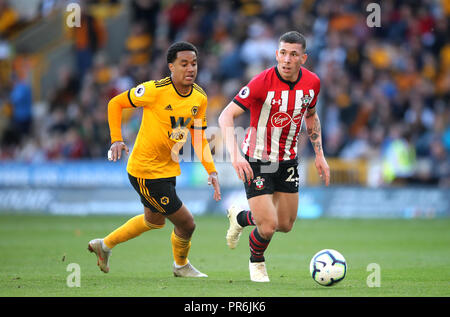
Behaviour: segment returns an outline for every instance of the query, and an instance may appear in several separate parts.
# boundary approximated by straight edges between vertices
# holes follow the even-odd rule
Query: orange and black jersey
[[[142,122],[131,154],[128,160],[127,171],[133,176],[146,179],[166,178],[180,175],[180,169],[178,161],[178,155],[179,151],[186,141],[188,131],[191,131],[193,147],[208,173],[216,171],[204,130],[207,126],[206,116],[207,102],[207,95],[200,86],[194,84],[189,94],[181,95],[176,89],[169,77],[159,80],[145,82],[113,98],[108,105],[108,118],[111,134],[111,143],[122,140],[120,125],[122,108],[139,107],[143,108]],[[194,137],[194,130],[199,131],[201,137]]]

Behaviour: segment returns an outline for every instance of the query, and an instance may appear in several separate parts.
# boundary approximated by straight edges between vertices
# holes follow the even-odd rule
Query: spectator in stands
[[[131,0],[132,17],[133,23],[144,24],[145,31],[149,34],[152,39],[154,38],[157,27],[158,16],[160,13],[161,5],[160,1],[156,0]]]
[[[275,61],[272,53],[277,50],[278,46],[277,42],[268,24],[261,20],[257,19],[249,25],[248,32],[248,38],[243,43],[241,49],[241,58],[244,63],[251,68],[255,67],[261,70],[272,65],[274,65]],[[258,72],[256,69],[254,72]]]
[[[71,28],[73,38],[77,69],[80,81],[82,81],[86,73],[92,66],[95,53],[97,52],[105,46],[107,38],[107,33],[102,21],[91,14],[85,6],[81,6],[81,12],[80,27]]]
[[[0,0],[0,36],[7,36],[11,34],[12,29],[16,24],[19,20],[19,16],[18,12],[15,11],[14,8],[9,5],[7,0]]]
[[[404,126],[397,124],[391,127],[389,138],[385,142],[383,146],[382,159],[383,157],[383,179],[386,184],[405,184],[414,176],[414,172],[416,160],[416,156],[414,147],[410,141],[410,132],[404,131]]]
[[[66,109],[68,105],[74,102],[77,98],[79,93],[80,87],[80,83],[79,79],[76,75],[70,68],[64,66],[59,69],[58,74],[58,86],[54,90],[49,93],[49,103],[50,107],[49,109],[51,112],[58,108]]]
[[[12,129],[17,136],[19,143],[22,139],[22,138],[27,136],[31,133],[32,125],[32,93],[31,86],[27,78],[20,77],[16,75],[17,77],[14,82],[12,90],[10,95],[10,99],[12,106]]]
[[[221,42],[221,49],[219,57],[219,65],[218,74],[219,78],[223,80],[236,79],[242,78],[244,74],[245,65],[241,58],[240,52],[240,48],[237,43],[230,38],[226,37]]]
[[[167,17],[169,25],[169,40],[172,42],[175,38],[178,32],[182,30],[183,27],[187,22],[192,12],[191,2],[187,0],[176,0],[166,9],[165,13]]]
[[[432,173],[433,177],[437,179],[439,185],[447,187],[450,187],[450,157],[446,151],[442,142],[440,139],[435,139],[431,144],[431,159]]]
[[[134,22],[131,27],[130,34],[126,42],[126,47],[127,53],[129,57],[129,66],[138,68],[149,63],[151,56],[151,52],[152,38],[150,34],[147,30],[145,24],[142,22]]]

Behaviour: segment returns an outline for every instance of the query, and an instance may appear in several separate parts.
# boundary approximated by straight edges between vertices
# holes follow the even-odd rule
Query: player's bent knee
[[[275,223],[273,224],[268,224],[258,227],[258,232],[262,238],[267,239],[265,240],[270,240],[273,235],[275,232],[277,227]]]
[[[278,233],[279,232],[287,233],[291,231],[293,227],[293,223],[287,223],[285,224],[280,224],[277,229]]]
[[[187,225],[187,229],[189,233],[190,232],[191,234],[195,231],[196,225],[194,221],[193,221]]]
[[[195,230],[196,226],[195,222],[193,221],[187,221],[185,222],[184,222],[178,226],[178,230],[182,232],[184,236],[191,236]]]

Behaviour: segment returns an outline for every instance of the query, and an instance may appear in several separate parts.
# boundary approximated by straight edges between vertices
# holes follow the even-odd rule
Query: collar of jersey
[[[274,66],[276,74],[280,81],[281,81],[289,85],[291,91],[292,90],[293,90],[295,86],[300,80],[302,76],[302,68],[300,68],[298,77],[296,81],[294,82],[288,81],[282,78],[278,71],[277,66]]]
[[[179,96],[184,97],[188,97],[192,94],[194,87],[193,89],[193,85],[192,84],[190,92],[186,95],[182,95],[176,88],[172,80],[171,76],[169,77],[170,79],[170,81],[174,89]]]

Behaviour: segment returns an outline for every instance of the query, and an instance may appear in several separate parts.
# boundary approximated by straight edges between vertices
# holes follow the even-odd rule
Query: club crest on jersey
[[[198,106],[193,106],[191,110],[192,115],[194,115],[195,116],[198,112]]]
[[[254,182],[257,190],[262,190],[264,187],[264,183],[265,179],[259,176],[257,176],[257,177],[254,181],[253,179],[253,184]]]
[[[302,103],[302,108],[307,107],[311,102],[313,98],[312,97],[308,95],[304,95],[301,99]]]

